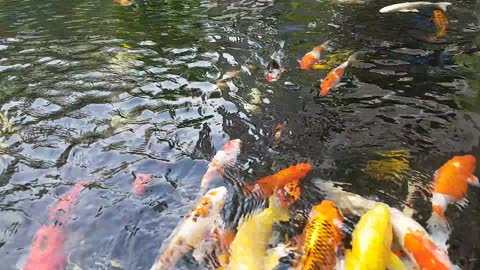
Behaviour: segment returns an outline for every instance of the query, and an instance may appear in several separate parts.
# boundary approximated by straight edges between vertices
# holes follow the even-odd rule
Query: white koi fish
[[[447,2],[434,3],[430,2],[423,2],[419,1],[421,2],[410,2],[400,3],[392,5],[387,6],[379,10],[380,13],[402,12],[419,12],[419,9],[429,8],[433,8],[442,9],[440,10],[446,11],[447,6],[451,5],[451,3]]]
[[[241,142],[240,138],[228,141],[223,147],[222,150],[218,151],[209,164],[207,171],[202,178],[201,184],[201,188],[204,189],[208,188],[209,184],[213,181],[223,177],[224,172],[227,167],[231,166],[235,163],[238,156],[240,152]]]

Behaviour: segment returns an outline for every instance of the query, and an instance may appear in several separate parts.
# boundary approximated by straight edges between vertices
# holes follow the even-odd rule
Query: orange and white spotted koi
[[[316,64],[321,60],[326,58],[326,53],[329,48],[330,41],[326,41],[324,44],[314,47],[313,50],[305,54],[302,58],[300,62],[300,68],[304,70],[308,70],[312,68],[312,66]]]
[[[207,171],[202,178],[201,185],[201,189],[207,189],[211,182],[220,178],[223,177],[224,172],[227,167],[234,165],[240,152],[241,144],[241,140],[239,139],[229,140],[223,147],[222,150],[218,151],[208,166]]]
[[[177,262],[187,253],[192,251],[200,245],[204,239],[211,237],[215,237],[215,231],[219,224],[223,222],[219,213],[223,208],[227,194],[227,190],[224,186],[211,189],[201,198],[194,209],[188,214],[184,218],[179,224],[168,239],[164,241],[160,250],[160,255],[158,256],[150,270],[167,270],[174,269]]]

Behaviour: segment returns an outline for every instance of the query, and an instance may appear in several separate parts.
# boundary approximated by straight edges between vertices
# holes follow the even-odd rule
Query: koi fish
[[[143,195],[147,189],[147,186],[146,186],[151,180],[151,176],[148,174],[136,174],[135,176],[135,180],[132,186],[132,190],[131,192],[136,195]]]
[[[433,189],[432,206],[433,212],[437,214],[442,220],[446,220],[444,214],[447,208],[450,203],[457,202],[464,198],[468,190],[468,184],[480,187],[480,184],[478,178],[472,174],[476,167],[476,158],[471,155],[465,155],[463,156],[456,156],[451,159],[435,172],[434,178]]]
[[[408,217],[398,210],[394,208],[389,208],[389,210],[391,217],[393,232],[398,242],[401,246],[403,250],[419,269],[424,270],[447,270],[452,268],[452,264],[450,261],[447,251],[443,249],[435,243],[425,229],[412,218]]]
[[[335,269],[337,262],[336,255],[338,247],[342,246],[341,241],[343,237],[340,227],[343,219],[334,202],[328,200],[324,200],[319,204],[313,207],[310,213],[309,219],[302,235],[305,240],[303,255],[296,269],[301,270],[312,270],[316,269],[329,270]]]
[[[231,251],[230,261],[225,270],[241,270],[245,269],[252,270],[261,270],[274,269],[272,263],[266,263],[272,259],[267,259],[267,249],[273,234],[273,226],[275,222],[289,220],[288,205],[283,204],[277,196],[271,196],[269,199],[269,207],[259,213],[255,214],[240,222],[236,235],[230,247]]]
[[[274,132],[275,132],[274,135],[274,139],[273,143],[274,145],[278,145],[279,141],[283,131],[286,129],[283,124],[278,124],[275,129]]]
[[[284,41],[280,41],[280,49],[272,54],[270,57],[270,61],[268,65],[264,74],[265,75],[265,79],[269,82],[273,82],[277,81],[285,70],[282,66],[281,64],[281,60],[283,56],[284,56],[282,52],[284,45]]]
[[[174,269],[177,262],[187,253],[194,250],[207,237],[214,237],[213,234],[218,224],[223,222],[219,213],[223,208],[227,194],[227,189],[224,187],[219,187],[210,190],[201,198],[193,210],[185,216],[183,220],[179,224],[168,239],[164,241],[160,250],[159,255],[150,269],[153,270],[163,270]]]
[[[209,164],[207,171],[202,178],[201,185],[201,189],[206,189],[212,181],[216,180],[222,177],[226,168],[233,165],[236,161],[237,157],[240,153],[241,141],[240,139],[229,140],[223,147],[222,150],[218,151]]]
[[[59,201],[49,210],[49,220],[50,224],[42,226],[37,232],[34,238],[27,261],[23,269],[26,270],[61,270],[65,269],[67,262],[67,257],[64,251],[64,245],[66,238],[66,231],[71,220],[71,213],[80,193],[85,187],[86,182],[78,182],[72,189],[59,199]]]
[[[419,12],[419,9],[432,8],[437,8],[446,11],[446,8],[452,3],[446,2],[433,3],[429,2],[404,2],[406,3],[402,3],[390,5],[383,8],[379,10],[380,13],[401,12]]]
[[[337,67],[330,71],[327,75],[322,81],[320,85],[321,90],[320,92],[320,96],[324,96],[328,94],[329,90],[337,85],[340,81],[343,76],[345,69],[355,60],[357,56],[360,52],[356,52],[349,57],[347,61],[344,62]]]
[[[308,70],[312,68],[313,65],[318,64],[320,60],[325,59],[327,50],[331,49],[330,48],[330,41],[326,41],[324,44],[314,47],[313,50],[305,54],[302,58],[300,62],[300,68],[304,70]]]
[[[282,189],[289,183],[297,183],[308,174],[312,167],[309,163],[300,163],[299,164],[291,166],[285,169],[284,169],[273,175],[265,177],[259,180],[253,185],[246,185],[246,190],[251,192],[260,199],[265,199],[273,195],[276,190]]]
[[[433,11],[432,19],[438,31],[435,37],[435,39],[445,36],[447,28],[449,22],[448,19],[444,13],[440,10],[437,10]]]
[[[352,250],[347,250],[346,255],[346,270],[384,270],[388,267],[392,270],[406,269],[402,262],[396,255],[391,252],[392,239],[393,239],[391,222],[388,207],[382,204],[377,205],[362,216],[356,226],[352,235]]]
[[[113,0],[113,2],[120,5],[121,6],[128,6],[132,5],[132,2],[128,0]]]

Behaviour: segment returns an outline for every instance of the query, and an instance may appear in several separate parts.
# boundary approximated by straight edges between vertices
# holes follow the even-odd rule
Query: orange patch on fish
[[[323,96],[327,95],[330,89],[336,85],[341,79],[344,73],[344,71],[348,64],[348,60],[347,62],[345,62],[328,73],[326,77],[322,80],[320,87],[321,88],[320,95]]]
[[[424,234],[423,232],[418,231],[416,232],[411,232],[406,234],[404,238],[404,247],[406,251],[414,255],[415,260],[419,267],[423,270],[447,270],[451,267],[448,255],[439,250],[437,246],[428,238]]]
[[[436,10],[433,12],[432,19],[438,31],[436,38],[443,37],[446,33],[447,28],[449,23],[448,19],[442,10]]]
[[[136,195],[143,195],[147,189],[146,185],[151,181],[151,176],[147,174],[136,174],[136,176],[132,189],[132,193]]]
[[[311,51],[305,54],[302,58],[300,64],[300,68],[304,70],[308,70],[312,68],[312,66],[318,63],[322,54],[326,51],[324,46],[322,45],[318,45],[320,46],[317,46]]]
[[[67,257],[64,253],[64,243],[66,238],[63,226],[58,226],[51,224],[53,225],[43,225],[37,232],[34,239],[27,262],[22,270],[63,270],[67,263]]]
[[[80,193],[85,187],[86,183],[84,182],[77,182],[75,186],[64,195],[58,201],[49,211],[49,219],[54,220],[61,223],[68,222],[68,217],[72,210]]]
[[[462,199],[465,195],[468,190],[468,178],[472,176],[473,171],[475,170],[476,164],[476,158],[471,155],[467,155],[463,156],[456,156],[450,160],[439,169],[436,177],[434,180],[434,192],[448,195],[452,198],[457,201]]]
[[[113,0],[113,3],[119,4],[121,6],[129,6],[133,4],[130,1],[126,0]]]

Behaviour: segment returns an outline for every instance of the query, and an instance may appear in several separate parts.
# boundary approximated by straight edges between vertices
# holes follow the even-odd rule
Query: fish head
[[[298,179],[303,178],[311,171],[312,167],[310,164],[306,163],[301,163],[296,165],[297,177]]]
[[[456,156],[451,160],[453,165],[456,167],[461,168],[468,172],[469,173],[473,173],[476,167],[476,160],[475,156],[471,155],[465,155],[463,156]]]
[[[282,71],[280,70],[282,69],[273,69],[269,70],[266,70],[265,73],[265,79],[269,82],[274,82],[280,79]]]
[[[223,148],[225,152],[235,152],[239,151],[242,143],[240,139],[234,139],[229,141],[224,145],[224,147]]]

